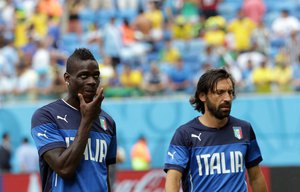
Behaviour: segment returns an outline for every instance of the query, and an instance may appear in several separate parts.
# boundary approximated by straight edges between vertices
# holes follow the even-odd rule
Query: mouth
[[[221,109],[225,111],[227,111],[231,110],[231,105],[221,105],[220,108]]]

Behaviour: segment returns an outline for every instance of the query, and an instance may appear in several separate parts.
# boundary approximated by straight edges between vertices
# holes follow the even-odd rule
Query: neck
[[[69,105],[74,108],[78,110],[80,109],[80,104],[78,98],[76,98],[73,96],[68,95],[64,98],[62,99]]]
[[[219,119],[207,113],[206,113],[202,116],[201,116],[198,118],[201,123],[206,126],[211,128],[215,128],[217,129],[221,128],[226,125],[226,124],[228,121],[228,117],[221,119]]]

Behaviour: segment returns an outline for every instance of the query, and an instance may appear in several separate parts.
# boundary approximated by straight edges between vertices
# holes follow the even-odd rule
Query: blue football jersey
[[[60,99],[45,106],[38,109],[32,117],[31,125],[32,123],[31,133],[37,147],[40,158],[40,171],[43,191],[75,191],[85,191],[89,192],[94,191],[108,191],[107,180],[107,165],[112,164],[116,162],[116,150],[117,146],[116,139],[116,126],[114,121],[103,109],[97,120],[95,120],[92,126],[88,140],[84,153],[82,155],[82,159],[73,179],[69,180],[64,180],[49,167],[42,157],[45,152],[57,148],[67,148],[73,142],[80,124],[81,119],[81,115],[80,111]]]
[[[164,169],[166,172],[170,169],[179,170],[182,174],[182,185],[183,191],[208,192],[217,192],[221,191],[228,192],[247,192],[246,173],[246,169],[259,164],[262,160],[261,152],[257,143],[255,135],[250,123],[230,116],[227,124],[223,127],[219,129],[206,127],[198,120],[198,117],[183,125],[177,129],[171,141],[166,157],[165,165]]]

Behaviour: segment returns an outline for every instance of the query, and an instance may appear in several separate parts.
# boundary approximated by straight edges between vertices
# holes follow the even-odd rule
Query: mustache
[[[226,107],[231,107],[231,102],[225,102],[219,105],[220,108],[224,107],[228,108]]]

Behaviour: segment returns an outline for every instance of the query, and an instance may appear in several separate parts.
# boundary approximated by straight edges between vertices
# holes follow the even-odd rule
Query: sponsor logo
[[[200,135],[192,134],[191,135],[192,138],[196,138],[200,141],[201,141],[201,137],[200,139],[201,133],[198,134]]]
[[[66,118],[68,116],[66,115],[63,117],[62,117],[58,115],[57,114],[57,119],[59,119],[65,121],[67,124],[68,122]]]
[[[175,156],[176,151],[172,153],[168,151],[168,155],[173,159],[174,159],[174,154]]]
[[[46,134],[47,131],[45,129],[44,133],[37,133],[37,136],[40,137],[44,137],[48,139],[48,136]]]

